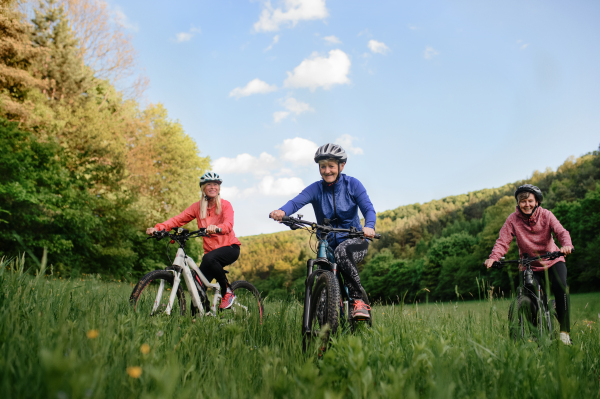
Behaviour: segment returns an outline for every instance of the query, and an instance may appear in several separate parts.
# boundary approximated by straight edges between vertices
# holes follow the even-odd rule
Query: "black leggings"
[[[554,296],[556,304],[556,310],[560,326],[560,331],[566,332],[570,332],[570,302],[567,283],[567,270],[565,262],[559,262],[548,268],[548,279],[550,283],[550,287],[551,291]],[[534,277],[538,283],[544,286],[546,281],[545,271],[538,271],[533,273]],[[523,272],[521,272],[521,282],[523,277],[522,276]]]
[[[225,272],[223,268],[235,262],[238,258],[240,253],[240,246],[235,244],[233,245],[218,248],[207,253],[203,257],[199,268],[210,283],[215,278],[221,287],[221,295],[224,296],[229,285]]]
[[[334,252],[337,265],[344,278],[345,284],[348,290],[350,298],[355,299],[362,299],[361,285],[357,264],[364,259],[368,249],[369,241],[365,239],[357,238],[344,240],[335,250]]]

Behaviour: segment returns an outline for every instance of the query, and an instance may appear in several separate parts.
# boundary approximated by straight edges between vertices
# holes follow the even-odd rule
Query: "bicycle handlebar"
[[[354,228],[350,229],[335,228],[330,226],[324,225],[320,225],[316,223],[300,219],[294,218],[287,216],[283,216],[281,222],[292,229],[296,226],[297,228],[301,225],[309,226],[311,229],[316,230],[318,229],[322,231],[327,234],[334,233],[347,233],[352,236],[364,238],[364,231],[359,231]],[[375,234],[373,238],[379,239],[382,236],[379,234]],[[270,213],[268,218],[271,218]]]
[[[519,259],[515,260],[511,260],[495,261],[491,267],[497,269],[502,269],[503,266],[507,264],[520,264],[524,266],[529,266],[533,262],[538,260],[545,259],[552,260],[565,255],[565,254],[559,251],[554,252],[547,252],[546,254],[535,257],[529,257],[526,255]]]
[[[198,230],[190,232],[188,230],[179,228],[175,233],[171,233],[164,230],[154,232],[151,236],[146,240],[154,238],[158,241],[165,237],[169,236],[171,239],[178,238],[182,238],[186,239],[193,238],[192,236],[196,235],[196,237],[206,237],[212,235],[206,233],[206,228],[202,228]],[[221,233],[223,229],[217,228],[215,233]]]

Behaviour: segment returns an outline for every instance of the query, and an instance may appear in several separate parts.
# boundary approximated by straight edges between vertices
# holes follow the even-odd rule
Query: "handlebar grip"
[[[221,233],[222,231],[222,229],[221,228],[217,228],[215,229],[216,233]]]
[[[374,236],[375,239],[380,239],[381,238],[381,234],[377,234],[377,232]]]
[[[291,218],[287,216],[283,216],[282,219],[283,222],[289,221],[290,219]]]

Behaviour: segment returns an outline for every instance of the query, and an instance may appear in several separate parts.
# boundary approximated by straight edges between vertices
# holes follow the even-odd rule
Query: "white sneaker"
[[[571,345],[572,342],[571,341],[569,334],[562,332],[560,334],[560,340],[566,345]]]

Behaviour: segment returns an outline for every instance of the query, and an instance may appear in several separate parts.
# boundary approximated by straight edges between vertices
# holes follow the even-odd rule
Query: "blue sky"
[[[345,172],[363,182],[377,211],[500,185],[530,176],[535,169],[556,168],[570,155],[578,156],[598,148],[600,140],[600,1],[427,1],[413,2],[346,0],[224,1],[141,1],[110,0],[111,5],[122,12],[151,85],[146,94],[148,102],[161,102],[197,143],[203,155],[210,155],[214,169],[224,177],[222,196],[231,201],[236,212],[236,234],[246,235],[279,231],[281,226],[267,219],[268,212],[284,204],[305,186],[320,179],[312,159],[315,147],[330,141],[344,145],[350,154]],[[311,209],[302,212],[306,218],[314,217]]]

